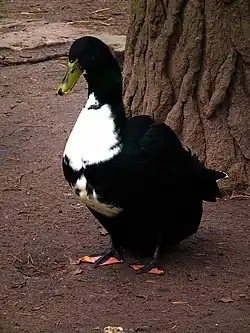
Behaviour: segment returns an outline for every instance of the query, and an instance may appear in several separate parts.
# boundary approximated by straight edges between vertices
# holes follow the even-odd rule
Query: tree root
[[[13,60],[6,58],[0,59],[0,65],[7,66],[13,66],[25,64],[34,64],[51,60],[53,60],[61,58],[67,56],[68,52],[69,51],[64,51],[66,52],[62,52],[49,55],[45,55],[33,58],[29,58],[17,60]]]

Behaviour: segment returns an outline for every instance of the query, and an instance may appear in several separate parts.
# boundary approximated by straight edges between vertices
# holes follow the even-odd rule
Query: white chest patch
[[[64,152],[64,156],[67,155],[69,159],[71,168],[76,171],[80,170],[82,167],[100,162],[109,160],[120,152],[121,148],[119,144],[118,136],[115,130],[115,125],[111,111],[110,106],[106,104],[98,108],[98,102],[93,93],[90,95],[85,107],[83,109],[80,114],[68,139]]]
[[[98,107],[98,102],[93,93],[90,95],[86,105],[81,112],[68,139],[63,155],[68,157],[70,166],[74,171],[78,171],[88,165],[110,160],[121,151],[121,147],[117,133],[115,131],[115,125],[109,104]],[[116,215],[123,209],[98,201],[98,195],[92,187],[91,195],[87,189],[87,181],[83,174],[80,179],[78,179],[74,187],[75,190],[78,190],[80,200],[90,208],[106,216],[111,217]]]

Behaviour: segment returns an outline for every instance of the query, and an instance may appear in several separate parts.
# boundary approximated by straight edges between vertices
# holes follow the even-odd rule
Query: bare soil
[[[165,258],[166,274],[161,277],[146,275],[138,276],[125,264],[95,270],[91,265],[72,265],[72,260],[104,249],[108,243],[108,237],[101,234],[96,222],[84,207],[80,205],[63,178],[61,167],[61,157],[66,139],[82,106],[86,100],[86,85],[81,81],[72,93],[63,98],[55,97],[55,89],[64,72],[64,59],[36,64],[1,68],[0,151],[1,171],[0,175],[1,191],[0,201],[1,221],[1,256],[0,267],[1,307],[0,332],[7,333],[76,333],[102,332],[105,325],[122,326],[125,332],[226,333],[246,333],[250,331],[249,280],[249,202],[244,198],[225,198],[214,204],[206,204],[202,223],[198,233],[170,252]],[[72,1],[67,5],[61,1],[42,2],[17,0],[13,2],[3,1],[3,15],[13,18],[23,12],[29,12],[35,8],[42,8],[31,18],[45,18],[49,20],[89,19],[90,12],[105,7],[113,25],[104,27],[115,33],[126,33],[129,9],[129,1],[92,1]],[[99,31],[100,26],[93,24],[92,27]]]
[[[60,0],[44,1],[30,0],[26,1],[22,0],[2,0],[0,4],[2,7],[0,13],[0,17],[3,20],[14,20],[21,19],[33,21],[38,20],[45,20],[48,22],[53,22],[57,21],[64,22],[68,22],[72,21],[76,24],[84,25],[87,29],[93,29],[93,31],[109,32],[113,34],[126,34],[128,25],[130,8],[129,4],[129,0],[119,0],[119,2],[114,0],[94,0],[90,1],[84,0],[74,0],[67,2]]]

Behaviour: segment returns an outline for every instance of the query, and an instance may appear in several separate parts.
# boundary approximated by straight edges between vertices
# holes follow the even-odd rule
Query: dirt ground
[[[23,19],[32,21],[36,20],[43,19],[49,22],[62,21],[60,22],[79,21],[83,21],[79,24],[83,24],[88,29],[93,29],[93,31],[109,32],[113,34],[126,34],[130,11],[129,0],[119,0],[119,2],[112,0],[94,0],[90,1],[84,0],[73,0],[69,2],[65,2],[61,0],[54,0],[50,1],[40,0],[41,1],[33,0],[24,1],[22,0],[1,0],[0,5],[0,19],[10,19],[14,20],[19,19]]]
[[[84,207],[80,205],[63,178],[61,167],[61,157],[66,139],[82,106],[86,100],[86,86],[84,82],[79,83],[72,93],[62,98],[55,96],[55,88],[64,73],[64,59],[31,65],[24,65],[0,68],[1,90],[0,129],[1,193],[0,200],[1,222],[1,256],[0,267],[1,307],[0,332],[7,333],[23,332],[30,333],[80,333],[101,332],[106,325],[122,326],[126,332],[221,333],[250,333],[249,278],[249,202],[243,198],[223,199],[214,204],[206,204],[202,223],[198,233],[170,252],[165,258],[166,274],[160,278],[148,275],[137,276],[126,264],[94,270],[91,265],[72,265],[71,259],[103,250],[108,243],[108,237],[102,235],[95,221]],[[93,20],[91,12],[103,8],[108,8],[105,15],[111,20],[104,20],[107,24],[88,23],[94,30],[126,34],[129,11],[129,1],[119,1],[119,9],[116,1],[71,1],[69,5],[59,1],[16,1],[3,1],[2,17],[15,18],[36,10],[36,14],[30,14],[31,19],[44,18],[49,21],[58,20]]]

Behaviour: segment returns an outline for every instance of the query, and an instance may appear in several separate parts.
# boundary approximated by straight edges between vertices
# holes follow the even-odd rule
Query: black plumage
[[[89,198],[94,198],[94,190],[98,195],[98,201],[122,209],[117,215],[110,217],[102,214],[89,206],[91,212],[108,232],[112,241],[112,249],[98,261],[98,265],[113,255],[121,256],[123,250],[142,256],[154,256],[153,264],[146,266],[145,272],[158,265],[156,261],[161,253],[165,252],[169,247],[177,244],[198,230],[202,215],[203,200],[214,202],[221,197],[217,182],[221,178],[227,177],[225,173],[207,169],[190,150],[185,149],[176,135],[167,124],[157,123],[149,116],[138,116],[126,119],[122,98],[122,75],[118,64],[107,46],[98,39],[91,37],[85,37],[74,42],[70,49],[69,58],[70,62],[78,61],[88,84],[89,94],[94,93],[98,104],[93,108],[97,109],[106,104],[110,106],[118,140],[116,144],[121,146],[120,152],[108,160],[92,164],[83,164],[81,169],[75,170],[71,167],[69,158],[66,154],[63,159],[63,169],[65,177],[73,188],[83,174],[86,179],[86,191]],[[79,189],[74,189],[79,196]]]

